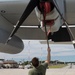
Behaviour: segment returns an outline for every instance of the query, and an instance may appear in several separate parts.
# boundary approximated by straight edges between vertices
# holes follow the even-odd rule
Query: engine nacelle
[[[46,15],[45,15],[45,24],[46,24],[46,28],[47,28],[47,33],[49,30],[50,32],[55,32],[58,31],[59,29],[62,24],[61,24],[61,19],[59,13],[57,12],[56,8],[53,8],[50,12],[46,13]],[[35,9],[36,14],[39,21],[40,22],[41,28],[45,33],[44,18],[43,15],[37,6]],[[49,3],[47,7],[47,3],[45,9],[47,9],[48,10],[50,8],[51,9],[51,7],[54,7],[50,5],[49,7]],[[50,6],[51,6],[51,7]],[[46,11],[47,12],[47,11]]]

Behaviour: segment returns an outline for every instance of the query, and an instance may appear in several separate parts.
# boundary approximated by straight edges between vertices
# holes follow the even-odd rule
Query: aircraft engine
[[[41,28],[45,32],[45,26],[44,26],[44,23],[45,23],[47,30],[47,32],[55,32],[58,31],[61,25],[63,25],[61,24],[61,19],[59,15],[59,14],[54,6],[51,2],[42,2],[40,5],[35,8],[35,10],[37,17],[39,21],[40,22]],[[45,16],[45,20],[44,20],[42,9],[44,9],[44,16]],[[42,6],[45,6],[42,8]],[[45,22],[44,22],[45,21]]]

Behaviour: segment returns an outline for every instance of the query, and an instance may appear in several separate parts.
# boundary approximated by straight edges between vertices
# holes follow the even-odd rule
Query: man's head
[[[35,68],[39,66],[39,59],[36,57],[35,56],[32,60],[32,64]]]

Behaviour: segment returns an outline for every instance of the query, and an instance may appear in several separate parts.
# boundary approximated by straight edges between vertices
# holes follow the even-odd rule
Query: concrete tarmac
[[[75,69],[47,69],[46,75],[75,75]],[[28,75],[28,73],[29,69],[0,69],[0,75]]]
[[[55,69],[47,69],[46,75],[75,75],[75,65],[73,65],[70,69],[70,66],[64,67],[65,68]],[[31,69],[0,69],[0,75],[28,75],[28,71]]]

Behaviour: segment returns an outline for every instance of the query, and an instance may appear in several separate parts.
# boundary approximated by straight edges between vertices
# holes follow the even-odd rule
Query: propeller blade
[[[26,21],[26,19],[30,14],[37,5],[38,5],[39,1],[40,0],[30,0],[30,1],[27,6],[25,10],[17,23],[16,26],[11,33],[9,37],[10,38],[15,34],[18,29],[22,24],[24,21],[25,19]],[[7,41],[8,43],[9,38]]]
[[[55,4],[57,4],[56,1],[52,0],[52,2],[54,5],[54,6],[63,20],[69,33],[71,40],[73,43],[75,49],[75,42],[73,34],[71,30],[68,26],[69,25],[62,15],[57,6],[59,6]]]

